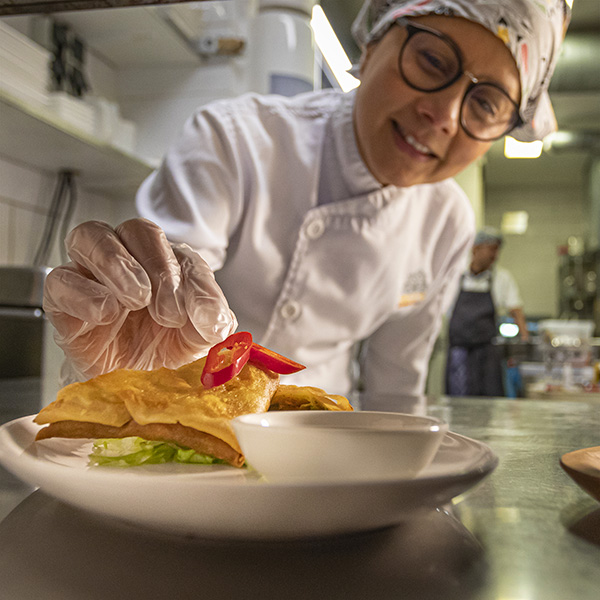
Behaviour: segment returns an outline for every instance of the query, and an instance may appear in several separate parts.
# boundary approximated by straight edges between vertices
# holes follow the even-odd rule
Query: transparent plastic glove
[[[216,281],[210,268],[200,256],[185,244],[170,245],[162,229],[146,219],[134,219],[123,223],[115,229],[102,222],[92,221],[80,224],[64,240],[71,263],[53,269],[46,279],[43,308],[55,328],[55,339],[70,363],[69,380],[84,380],[117,368],[150,369],[162,366],[173,368],[191,361],[207,352],[208,348],[224,339],[237,328],[237,321]]]

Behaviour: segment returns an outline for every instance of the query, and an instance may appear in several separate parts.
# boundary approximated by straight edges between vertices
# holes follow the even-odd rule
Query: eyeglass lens
[[[412,27],[400,55],[400,71],[406,82],[412,87],[421,91],[432,92],[446,88],[456,81],[463,73],[460,57],[453,45],[442,37],[426,30]],[[504,135],[515,123],[518,116],[515,105],[506,92],[492,83],[478,82],[471,86],[464,97],[461,112],[461,122],[467,133],[473,137],[483,140],[490,140]]]

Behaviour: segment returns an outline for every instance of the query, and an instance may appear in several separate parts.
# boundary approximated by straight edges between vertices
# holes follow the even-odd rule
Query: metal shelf
[[[48,171],[71,170],[78,174],[78,182],[84,190],[123,200],[131,199],[140,183],[154,169],[149,163],[140,158],[99,140],[60,118],[42,106],[38,106],[16,97],[0,89],[0,154],[9,159]]]

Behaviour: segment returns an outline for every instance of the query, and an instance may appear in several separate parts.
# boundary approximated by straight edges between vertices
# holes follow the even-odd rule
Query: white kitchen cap
[[[486,244],[502,245],[503,241],[503,237],[501,233],[498,229],[488,226],[486,226],[479,230],[476,235],[473,244],[474,246]]]
[[[371,41],[380,38],[399,17],[433,14],[461,17],[483,25],[501,39],[512,53],[520,74],[521,88],[521,100],[519,114],[524,124],[512,131],[510,135],[523,142],[540,140],[558,128],[548,93],[548,87],[559,56],[559,50],[570,20],[571,11],[564,0],[366,0],[352,27],[353,35],[362,49]]]

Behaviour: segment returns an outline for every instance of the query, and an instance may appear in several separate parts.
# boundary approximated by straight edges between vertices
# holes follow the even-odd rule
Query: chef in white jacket
[[[83,379],[117,367],[148,368],[186,363],[237,328],[250,331],[255,340],[306,365],[307,369],[285,381],[322,387],[331,393],[350,394],[358,382],[352,359],[362,345],[360,381],[366,392],[362,409],[394,408],[377,402],[386,394],[417,398],[423,394],[429,357],[444,313],[453,299],[460,272],[474,235],[474,220],[467,198],[451,177],[484,154],[493,141],[508,132],[523,140],[542,139],[555,125],[546,90],[569,16],[562,0],[547,0],[544,10],[533,0],[405,0],[388,2],[367,0],[353,28],[364,50],[360,67],[361,86],[353,92],[322,91],[289,98],[251,94],[202,107],[189,119],[178,142],[167,153],[161,167],[142,184],[136,199],[141,218],[113,228],[98,222],[83,223],[68,236],[66,244],[73,263],[53,270],[46,287],[45,308],[57,330],[56,338],[68,358],[65,378]]]

